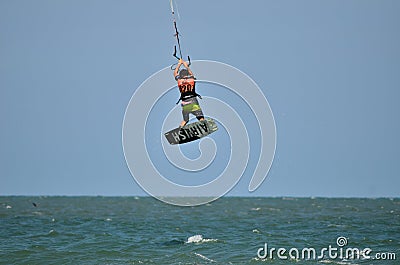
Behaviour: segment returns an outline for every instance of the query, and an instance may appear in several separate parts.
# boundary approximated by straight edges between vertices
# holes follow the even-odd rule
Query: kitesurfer
[[[193,73],[189,67],[188,63],[181,59],[180,58],[178,64],[174,71],[174,75],[175,79],[178,83],[178,87],[180,92],[180,98],[178,102],[181,101],[183,119],[180,125],[181,128],[186,125],[189,120],[189,114],[194,115],[200,121],[204,120],[204,116],[201,108],[198,102],[197,97],[201,98],[201,96],[196,93],[195,88],[196,83],[195,78]],[[184,68],[180,69],[183,64]]]

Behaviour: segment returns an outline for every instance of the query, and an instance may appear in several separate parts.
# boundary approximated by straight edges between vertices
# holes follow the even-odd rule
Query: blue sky
[[[191,54],[191,59],[220,61],[232,65],[249,75],[262,89],[274,113],[277,132],[277,145],[274,163],[267,178],[258,190],[250,194],[247,189],[251,176],[245,175],[229,195],[274,196],[337,196],[398,197],[400,182],[399,174],[400,142],[399,106],[400,90],[400,40],[398,31],[400,2],[387,0],[378,1],[362,0],[340,1],[189,1],[177,0],[180,18],[178,23],[182,38],[183,52]],[[147,195],[134,181],[126,165],[121,142],[122,124],[126,107],[136,88],[152,74],[175,62],[171,55],[174,43],[169,1],[63,1],[21,1],[0,1],[0,160],[0,195]],[[174,107],[175,101],[165,109]]]

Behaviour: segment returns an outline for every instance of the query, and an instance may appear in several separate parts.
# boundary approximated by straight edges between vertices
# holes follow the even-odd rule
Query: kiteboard
[[[218,130],[217,125],[214,120],[210,118],[206,118],[206,119],[185,125],[185,126],[174,129],[165,133],[164,134],[166,138],[171,145],[181,144],[191,142],[197,140],[206,136]]]

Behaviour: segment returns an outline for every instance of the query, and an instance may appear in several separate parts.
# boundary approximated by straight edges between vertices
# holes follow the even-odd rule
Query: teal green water
[[[152,198],[114,197],[0,197],[0,264],[400,264],[400,199],[346,199],[306,198],[222,198],[210,204],[196,207],[180,207],[168,205]],[[370,248],[369,259],[362,257],[339,257],[340,249],[337,243],[337,237],[345,237],[347,244],[342,247],[342,252],[349,248],[356,248],[362,251],[366,248]],[[314,248],[318,256],[310,259],[288,254],[290,249],[297,249],[301,252],[305,248]],[[276,251],[269,256],[263,257],[265,243],[269,253],[272,248],[283,248],[288,250],[279,258]],[[336,257],[320,250],[329,246],[338,248]],[[374,257],[377,253],[386,260],[379,260]]]

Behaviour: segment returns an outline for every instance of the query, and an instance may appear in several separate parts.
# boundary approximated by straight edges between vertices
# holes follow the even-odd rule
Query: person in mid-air
[[[193,73],[189,67],[189,65],[184,60],[180,59],[176,68],[174,71],[174,76],[178,83],[178,87],[180,92],[180,98],[178,102],[181,101],[183,121],[181,122],[180,127],[185,126],[189,120],[189,114],[193,114],[200,121],[204,120],[204,116],[201,108],[198,102],[197,96],[202,97],[195,92],[195,86],[196,82]],[[183,65],[185,68],[180,70],[180,67]]]

